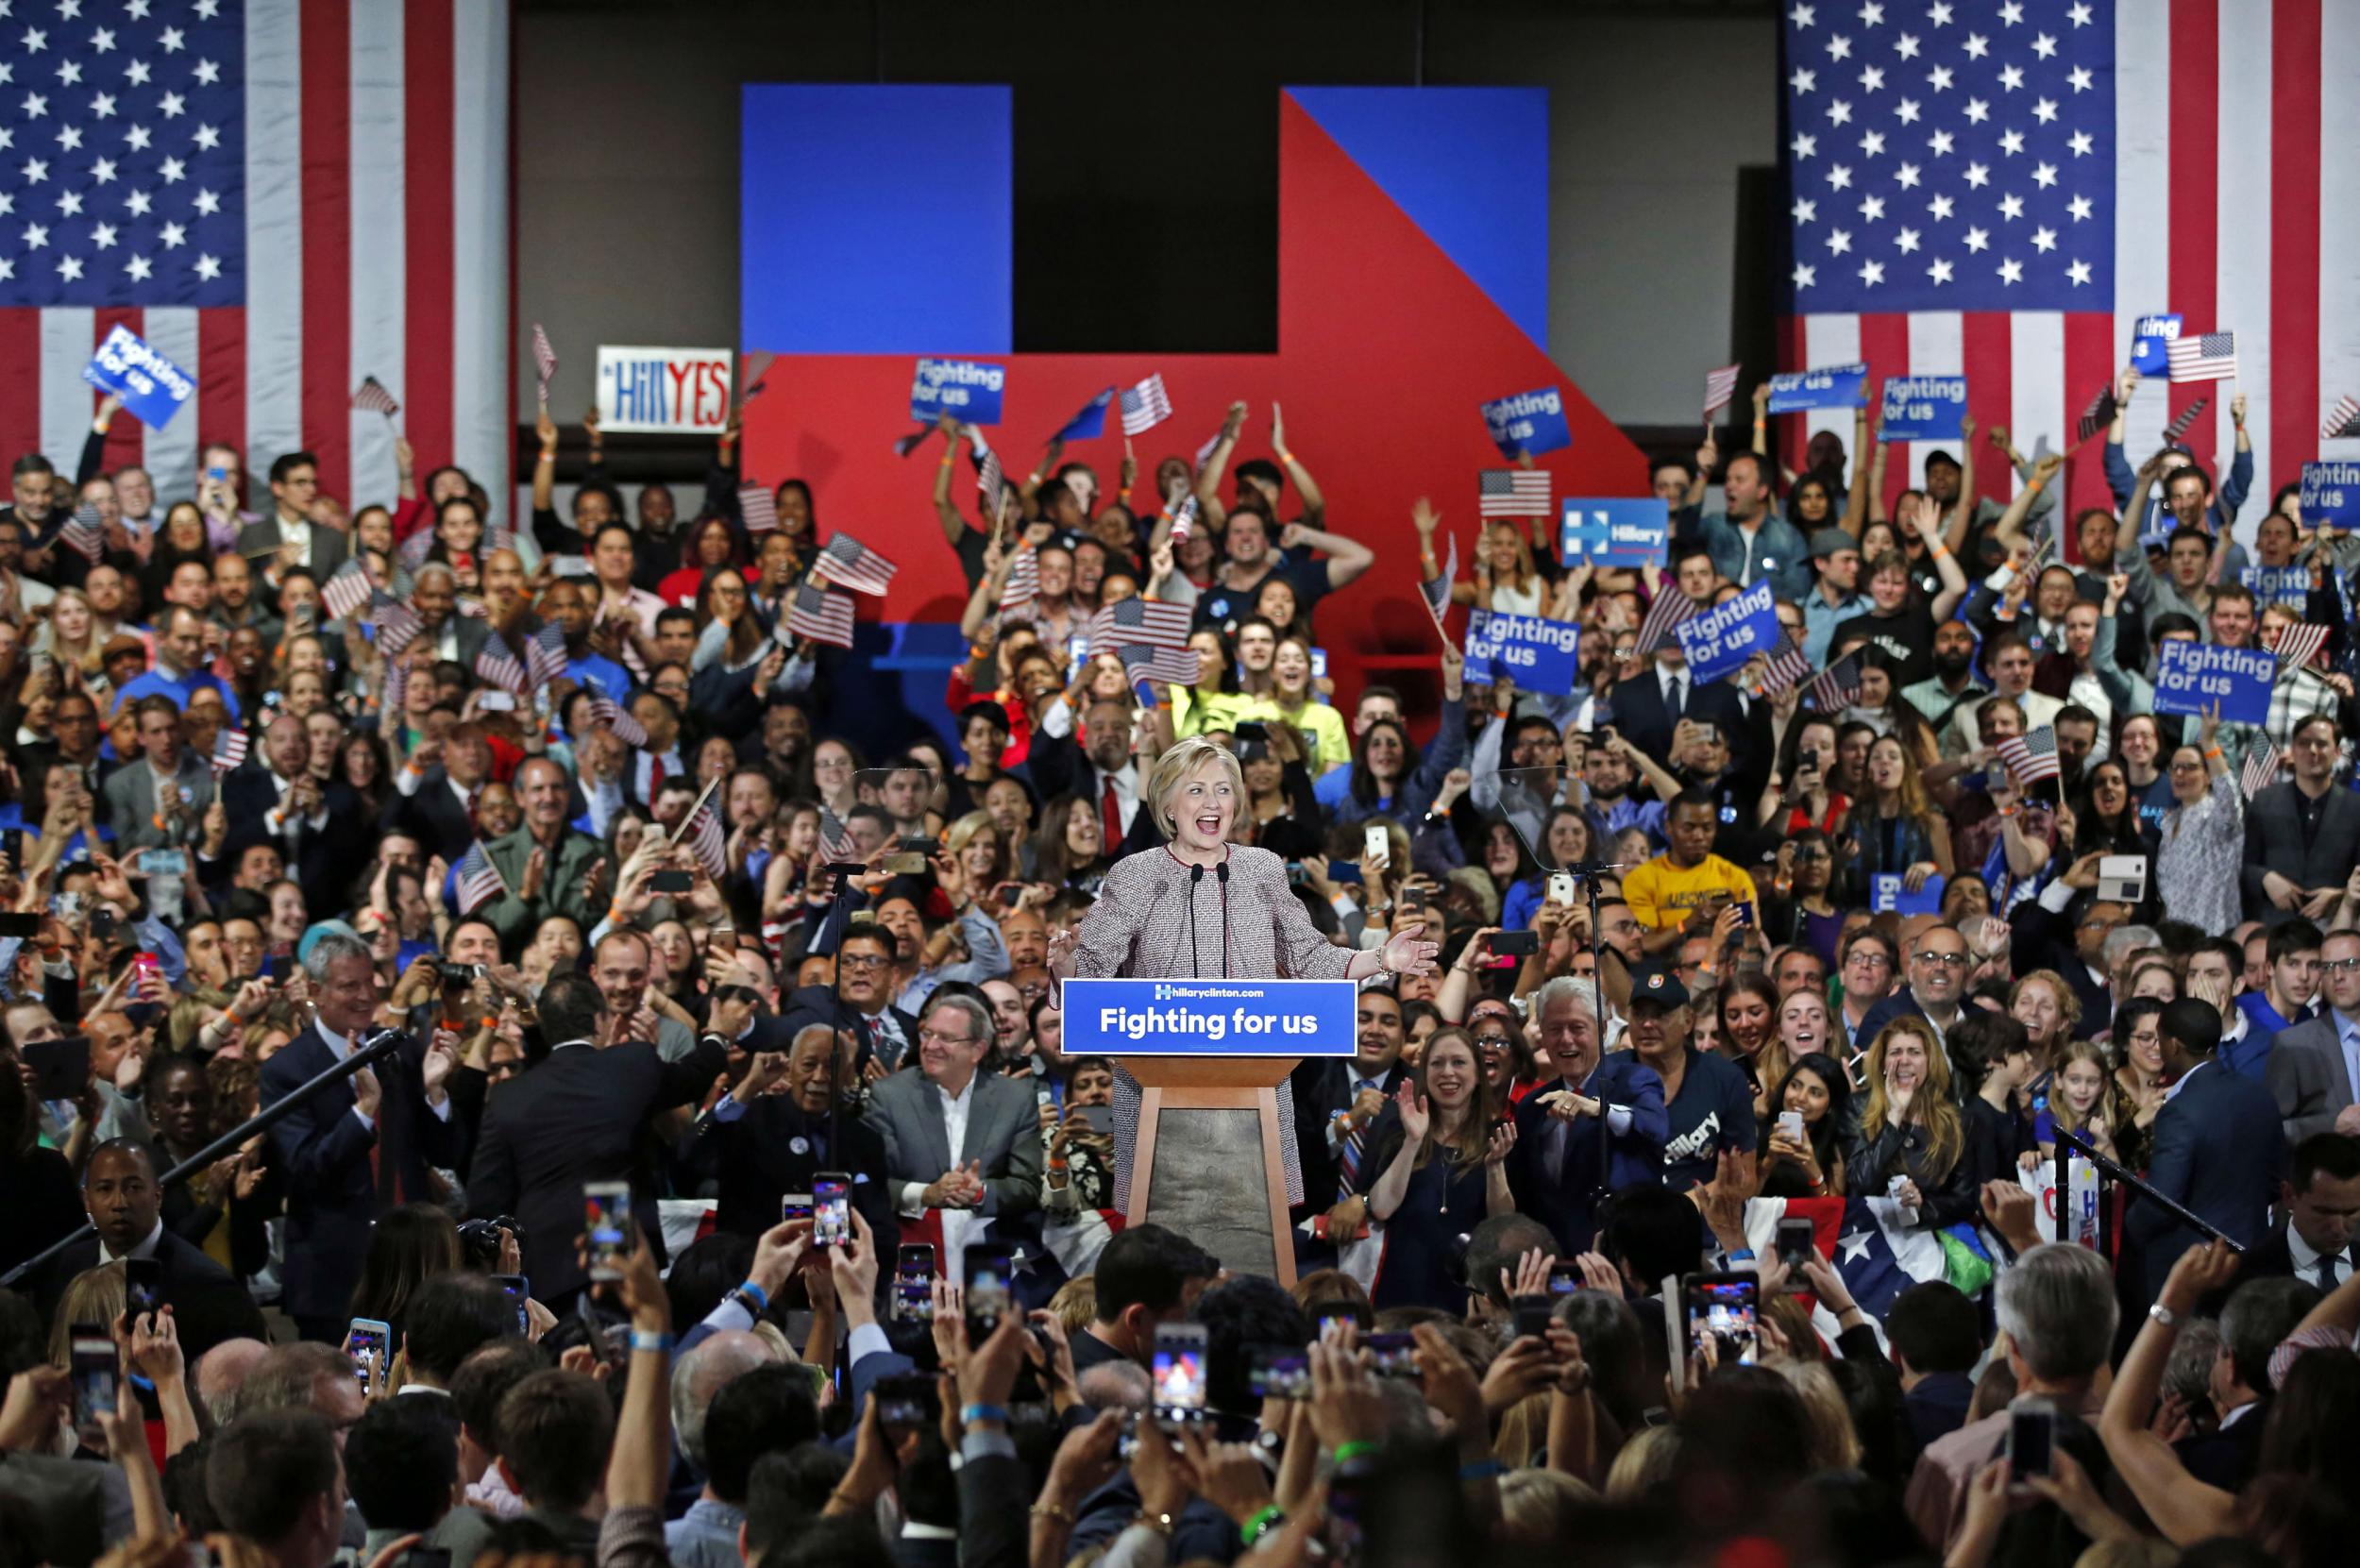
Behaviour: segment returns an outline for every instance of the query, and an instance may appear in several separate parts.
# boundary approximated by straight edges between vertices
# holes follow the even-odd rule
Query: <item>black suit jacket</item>
[[[1715,724],[1730,748],[1732,773],[1747,773],[1752,754],[1750,725],[1736,690],[1726,679],[1700,683],[1683,669],[1688,694],[1681,713],[1670,713],[1662,689],[1659,668],[1650,666],[1633,678],[1616,683],[1610,695],[1615,729],[1637,749],[1671,766],[1672,741],[1677,720],[1682,717]]]
[[[1325,1130],[1334,1115],[1350,1107],[1358,1066],[1357,1058],[1305,1058],[1290,1072],[1289,1087],[1293,1099],[1294,1123],[1307,1212],[1325,1211],[1339,1200],[1340,1160],[1329,1146]],[[1365,1187],[1375,1148],[1374,1121],[1364,1132],[1360,1184]],[[1408,1071],[1398,1060],[1379,1082],[1390,1099]]]
[[[824,1170],[853,1174],[852,1203],[873,1230],[879,1256],[889,1256],[899,1241],[899,1228],[887,1185],[885,1149],[882,1137],[849,1106],[836,1119],[843,1141],[841,1149],[828,1146],[829,1118],[808,1116],[784,1093],[754,1097],[735,1121],[707,1121],[698,1152],[699,1165],[717,1174],[716,1229],[754,1237],[779,1222],[784,1194],[812,1192],[814,1173]]]
[[[396,1198],[423,1200],[427,1195],[427,1166],[452,1166],[460,1139],[455,1121],[436,1117],[426,1104],[420,1071],[425,1045],[412,1035],[373,1069],[382,1091],[378,1118],[372,1126],[354,1114],[355,1095],[349,1077],[327,1086],[269,1129],[274,1160],[288,1185],[283,1278],[285,1310],[297,1317],[335,1318],[346,1313],[378,1213]],[[261,1071],[260,1104],[269,1107],[336,1061],[335,1055],[313,1025],[271,1058]]]
[[[2274,1098],[2264,1085],[2238,1075],[2213,1059],[2194,1070],[2154,1121],[2149,1181],[2155,1188],[2245,1247],[2254,1246],[2269,1230],[2269,1206],[2278,1193],[2287,1158]],[[2126,1219],[2127,1239],[2137,1245],[2149,1302],[2155,1300],[2172,1266],[2186,1249],[2203,1239],[2158,1206],[2132,1194]]]
[[[2272,927],[2292,918],[2268,899],[2263,887],[2266,874],[2274,871],[2309,889],[2342,884],[2360,861],[2360,796],[2331,784],[2318,829],[2308,848],[2303,841],[2294,783],[2288,779],[2265,789],[2247,802],[2245,851],[2241,884],[2245,914]]]
[[[898,1044],[872,1019],[858,1012],[848,1001],[838,1018],[834,991],[826,985],[799,987],[784,998],[777,1037],[782,1043],[760,1048],[785,1051],[795,1033],[807,1023],[827,1023],[834,1020],[842,1030],[850,1030],[859,1045],[855,1067],[863,1070],[872,1055],[880,1059],[888,1074],[910,1063],[917,1040],[918,1020],[891,1003],[886,1008],[902,1036]]]
[[[2263,1433],[2270,1410],[2267,1395],[2226,1428],[2194,1434],[2173,1445],[2193,1478],[2234,1494],[2255,1475]]]
[[[275,845],[304,892],[307,907],[317,912],[341,909],[349,902],[347,885],[369,843],[369,825],[358,796],[339,779],[322,788],[325,825],[315,828],[306,824],[291,836],[287,832],[271,833],[267,815],[279,804],[279,790],[267,767],[250,762],[222,779],[222,799],[230,827],[223,860],[231,867],[248,846],[267,842]]]
[[[170,1307],[185,1356],[191,1363],[213,1346],[234,1338],[268,1339],[262,1315],[243,1284],[206,1254],[164,1227],[153,1255],[160,1267],[161,1300]],[[53,1318],[70,1282],[78,1274],[101,1264],[102,1249],[94,1235],[66,1250],[48,1264],[40,1278],[35,1296],[44,1319]]]
[[[2014,973],[2022,974],[2046,968],[2063,977],[2080,1003],[2080,1020],[2073,1033],[2076,1038],[2089,1038],[2111,1028],[2114,1007],[2110,986],[2094,979],[2072,941],[2072,923],[2087,903],[2077,899],[2064,915],[2053,914],[2034,901],[2027,901],[2011,911],[2011,950]]]
[[[626,1042],[602,1050],[573,1044],[556,1051],[490,1094],[476,1144],[468,1189],[470,1213],[480,1217],[512,1214],[525,1225],[525,1269],[544,1299],[570,1292],[586,1279],[574,1250],[583,1225],[583,1183],[626,1180],[632,1187],[633,1210],[660,1259],[664,1256],[647,1123],[652,1113],[697,1101],[725,1065],[725,1051],[717,1039],[707,1036],[687,1056],[667,1063],[649,1042]]]
[[[425,771],[414,793],[407,797],[396,792],[385,806],[379,824],[381,832],[406,832],[419,838],[430,854],[455,865],[477,835],[465,807],[453,791],[445,770],[438,763]],[[430,899],[439,897],[441,889],[428,889]]]

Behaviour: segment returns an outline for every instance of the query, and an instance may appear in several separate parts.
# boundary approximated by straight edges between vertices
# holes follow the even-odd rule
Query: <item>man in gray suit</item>
[[[2360,796],[2335,786],[2340,737],[2335,719],[2319,713],[2299,722],[2291,735],[2292,778],[2256,794],[2248,806],[2242,885],[2246,916],[2274,927],[2298,914],[2324,922],[2360,859]]]
[[[349,551],[344,532],[311,520],[310,510],[318,494],[317,463],[312,453],[298,451],[282,455],[271,464],[269,482],[274,503],[272,514],[242,527],[236,552],[253,563],[263,577],[274,599],[289,567],[306,567],[316,582],[324,582],[345,563]]]
[[[1009,1244],[1030,1234],[1024,1222],[1039,1209],[1044,1148],[1030,1084],[979,1071],[994,1037],[992,1017],[984,1003],[961,993],[933,998],[919,1022],[915,1071],[905,1069],[876,1083],[865,1115],[885,1139],[886,1171],[896,1208],[906,1220],[922,1220],[931,1209],[939,1217],[942,1238],[941,1267],[946,1277],[960,1281],[962,1252],[990,1225],[992,1239]]]
[[[2265,1078],[2277,1103],[2287,1143],[2294,1146],[2316,1134],[2331,1131],[2360,1135],[2360,1105],[2355,1105],[2355,1086],[2360,1083],[2360,930],[2329,933],[2321,947],[2321,963],[2328,1008],[2319,1017],[2290,1027],[2274,1038]]]
[[[215,782],[208,761],[182,745],[181,713],[170,698],[158,694],[139,699],[136,704],[142,757],[118,767],[107,780],[103,791],[108,820],[119,850],[195,846],[201,839],[203,817],[215,797]]]

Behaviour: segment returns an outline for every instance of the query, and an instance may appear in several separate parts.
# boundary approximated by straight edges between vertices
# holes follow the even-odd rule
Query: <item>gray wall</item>
[[[1251,58],[1254,79],[1376,83],[1408,83],[1417,41],[1415,0],[1205,0],[1159,14],[1151,47],[1110,33],[1107,10],[1053,0],[1019,7],[892,0],[881,33],[869,5],[829,0],[758,5],[733,0],[519,0],[515,42],[518,420],[531,420],[531,323],[546,323],[562,354],[552,411],[568,424],[588,405],[597,344],[733,345],[737,312],[737,85],[748,80],[873,80],[881,44],[887,80],[977,80],[1072,68],[1060,55],[1104,60],[1138,78],[1136,111],[1188,113],[1188,94],[1170,94],[1151,73],[1169,51],[1199,52],[1205,70]],[[1435,85],[1542,85],[1552,94],[1550,350],[1571,378],[1618,424],[1694,424],[1704,371],[1732,360],[1739,169],[1776,158],[1775,17],[1767,8],[1577,8],[1498,0],[1428,1],[1424,33],[1425,81]],[[1115,140],[1117,131],[1082,126],[1071,134]]]

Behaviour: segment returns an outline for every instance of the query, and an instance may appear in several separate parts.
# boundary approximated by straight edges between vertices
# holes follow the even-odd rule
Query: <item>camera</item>
[[[446,986],[460,986],[472,984],[485,975],[485,967],[480,964],[457,963],[438,960],[437,969],[440,980]]]
[[[497,1271],[501,1254],[501,1230],[505,1229],[516,1239],[519,1249],[524,1245],[525,1231],[519,1221],[511,1216],[502,1215],[489,1219],[475,1219],[462,1222],[457,1228],[464,1257],[469,1268],[490,1273]]]

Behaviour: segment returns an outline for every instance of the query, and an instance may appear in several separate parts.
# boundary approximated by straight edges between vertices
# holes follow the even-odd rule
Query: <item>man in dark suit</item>
[[[2097,900],[2098,854],[2081,856],[2038,900],[2017,904],[2011,912],[2011,951],[2014,971],[2019,975],[2044,969],[2062,976],[2081,1005],[2074,1037],[2088,1038],[2109,1028],[2115,1008],[2103,952],[2108,936],[2131,920],[2130,905]]]
[[[482,1218],[513,1213],[526,1228],[525,1263],[537,1298],[554,1306],[565,1302],[586,1280],[574,1246],[582,1229],[584,1182],[628,1181],[633,1208],[660,1259],[663,1254],[652,1170],[647,1158],[649,1120],[654,1113],[697,1101],[725,1065],[726,1051],[719,1035],[705,1034],[686,1055],[667,1062],[650,1041],[619,1038],[630,1020],[617,1015],[591,976],[569,972],[551,981],[537,1002],[541,1032],[549,1048],[541,1060],[489,1099],[468,1179],[469,1212]]]
[[[2354,1256],[2354,1233],[2360,1229],[2360,1137],[2331,1131],[2311,1136],[2293,1147],[2290,1177],[2281,1196],[2284,1214],[2245,1256],[2239,1272],[2242,1279],[2284,1276],[2301,1278],[2328,1292],[2351,1277],[2360,1260]]]
[[[1699,682],[1692,675],[1677,642],[1654,652],[1652,666],[1612,686],[1610,697],[1615,731],[1644,755],[1660,759],[1672,759],[1674,733],[1680,718],[1714,725],[1729,751],[1729,773],[1745,774],[1752,756],[1752,738],[1746,714],[1736,688],[1726,680]]]
[[[396,795],[386,805],[381,821],[385,830],[406,832],[418,838],[430,853],[455,866],[480,833],[474,811],[492,770],[492,756],[480,726],[471,721],[454,726],[443,740],[423,742],[396,779]]]
[[[874,1084],[866,1117],[885,1140],[887,1174],[897,1210],[904,1222],[940,1226],[939,1264],[946,1278],[960,1279],[965,1246],[985,1238],[1008,1245],[1027,1239],[1040,1203],[1045,1154],[1034,1095],[1024,1084],[979,1070],[995,1037],[989,1008],[968,995],[934,997],[919,1022],[914,1071],[906,1069]]]
[[[1357,1000],[1356,1055],[1349,1060],[1332,1057],[1305,1058],[1290,1074],[1298,1157],[1307,1213],[1329,1212],[1337,1241],[1348,1240],[1366,1218],[1364,1155],[1374,1150],[1373,1129],[1408,1071],[1400,1059],[1406,1037],[1399,1003],[1391,991],[1374,986],[1361,991]]]
[[[2173,1085],[2154,1123],[2149,1182],[2155,1189],[2246,1248],[2253,1245],[2268,1231],[2268,1206],[2278,1190],[2286,1157],[2275,1102],[2265,1086],[2230,1071],[2215,1059],[2223,1030],[2219,1012],[2207,1003],[2187,999],[2166,1004],[2157,1019],[2164,1069]],[[2205,1239],[2165,1209],[2133,1194],[2125,1229],[2139,1256],[2146,1301],[2153,1302],[2181,1255]]]
[[[428,1046],[412,1037],[376,1065],[322,1087],[270,1129],[272,1147],[288,1187],[283,1302],[304,1339],[341,1344],[375,1218],[385,1206],[428,1197],[427,1166],[451,1166],[460,1141],[447,1086],[459,1058],[454,1045]],[[259,1102],[266,1108],[353,1053],[357,1037],[371,1027],[379,1008],[374,962],[366,945],[350,936],[329,935],[318,939],[303,965],[317,999],[314,1022],[261,1067]]]
[[[348,548],[345,533],[309,519],[310,509],[318,495],[317,464],[312,453],[298,451],[281,455],[272,464],[268,484],[275,501],[271,514],[243,526],[237,543],[237,553],[254,563],[275,598],[288,567],[306,567],[316,582],[323,582],[347,560]]]
[[[2193,1477],[2234,1494],[2254,1475],[2272,1395],[2267,1365],[2277,1345],[2294,1332],[2321,1298],[2317,1289],[2300,1280],[2279,1277],[2246,1277],[2231,1292],[2217,1318],[2220,1342],[2209,1373],[2209,1394],[2219,1422],[2216,1427],[2182,1439],[2173,1445]],[[2250,1275],[2252,1255],[2249,1254],[2242,1273]]]
[[[29,824],[38,824],[47,812],[49,772],[61,764],[76,768],[86,791],[96,801],[102,797],[106,781],[121,764],[101,754],[102,733],[97,704],[88,692],[77,687],[67,690],[55,700],[51,727],[54,741],[19,747],[15,764],[24,787],[23,818]]]
[[[868,1221],[881,1256],[891,1256],[898,1243],[898,1224],[887,1186],[885,1148],[882,1134],[847,1109],[835,1118],[843,1147],[831,1145],[831,1113],[858,1084],[854,1044],[839,1039],[824,1022],[800,1013],[806,1021],[793,1030],[792,1040],[750,1038],[754,1051],[749,1071],[703,1120],[700,1162],[718,1170],[716,1228],[755,1238],[779,1223],[784,1194],[811,1194],[818,1171],[844,1172],[853,1176],[852,1203]]]
[[[2321,713],[2301,720],[2291,734],[2292,777],[2255,795],[2247,806],[2242,887],[2245,915],[2274,926],[2301,914],[2323,919],[2360,860],[2360,797],[2336,786],[2335,772],[2340,757],[2340,738],[2335,718]]]
[[[1864,1053],[1886,1025],[1899,1017],[1922,1017],[1944,1037],[1962,1016],[1964,977],[1972,961],[1964,936],[1953,926],[1936,924],[1922,931],[1902,956],[1901,970],[1907,981],[1868,1010],[1854,1037]]]
[[[2360,1133],[2360,1111],[2352,1108],[2360,1097],[2360,932],[2346,930],[2326,934],[2318,950],[2323,1008],[2318,1016],[2285,1028],[2269,1046],[2263,1076],[2278,1104],[2285,1139],[2292,1146],[2328,1131]]]
[[[227,858],[233,861],[250,846],[265,843],[277,848],[285,866],[302,888],[308,908],[321,912],[343,906],[356,854],[363,851],[367,836],[356,797],[338,781],[325,785],[309,769],[310,743],[303,721],[281,711],[264,729],[260,760],[252,759],[221,780],[222,800],[230,825]]]
[[[1098,816],[1104,851],[1112,858],[1161,844],[1163,837],[1143,800],[1147,770],[1133,753],[1134,710],[1120,701],[1093,701],[1085,711],[1074,733],[1066,737],[1039,737],[1025,764],[1033,784],[1044,800],[1070,793],[1089,801]]]
[[[1669,1124],[1661,1079],[1627,1052],[1602,1060],[1595,995],[1589,981],[1561,976],[1544,985],[1534,998],[1543,1046],[1559,1074],[1558,1082],[1527,1097],[1515,1110],[1517,1141],[1509,1157],[1509,1177],[1518,1211],[1548,1226],[1567,1257],[1590,1250],[1596,1226],[1596,1205],[1603,1193],[1634,1183],[1660,1183]]]
[[[47,1265],[36,1291],[43,1318],[53,1317],[69,1283],[83,1271],[128,1258],[152,1259],[159,1265],[160,1303],[170,1307],[183,1350],[191,1364],[211,1347],[232,1339],[268,1337],[261,1314],[242,1283],[198,1248],[165,1229],[160,1215],[161,1190],[149,1149],[127,1139],[101,1143],[84,1169],[82,1189],[85,1209],[98,1235],[65,1250]]]
[[[838,944],[836,960],[840,972],[836,988],[822,985],[797,988],[789,998],[789,1011],[807,1011],[821,1020],[831,1019],[851,1032],[861,1071],[873,1056],[888,1074],[908,1064],[918,1037],[918,1020],[893,1004],[896,939],[885,927],[865,922],[848,927]],[[844,1006],[840,1017],[836,1010],[836,994],[839,989]]]

